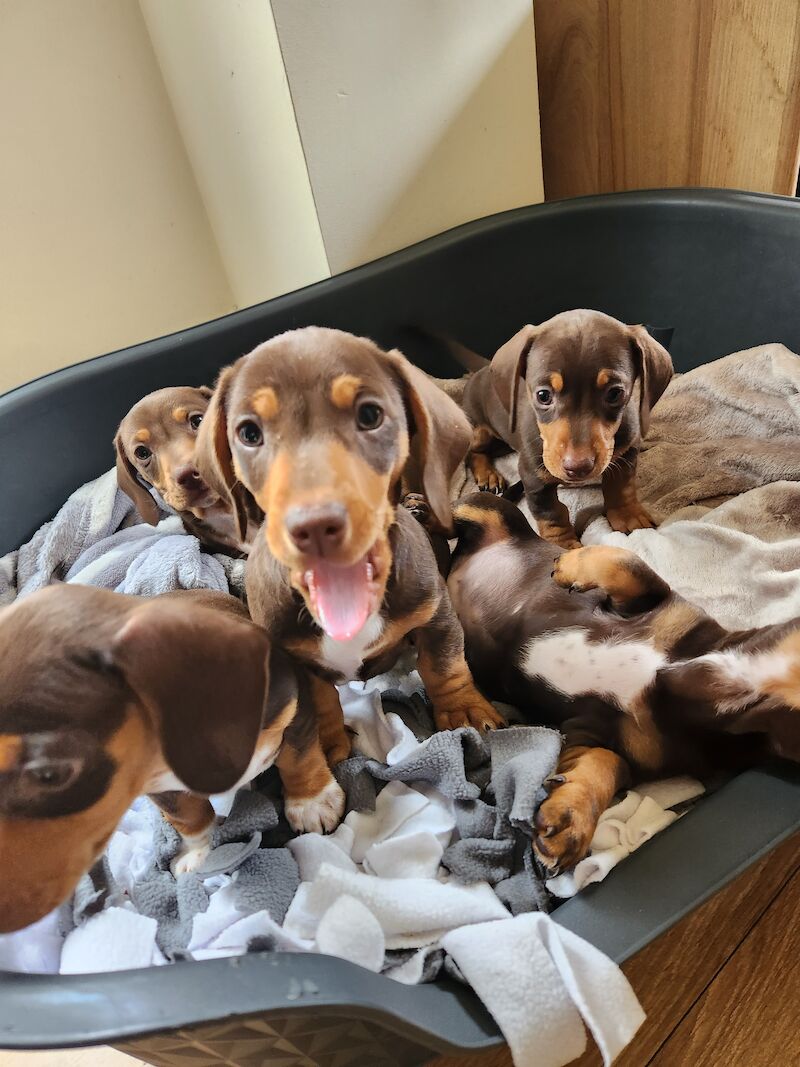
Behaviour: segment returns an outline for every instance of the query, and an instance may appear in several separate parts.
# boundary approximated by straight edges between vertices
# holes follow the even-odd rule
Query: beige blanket
[[[637,531],[628,536],[612,532],[603,515],[600,489],[559,490],[584,544],[615,544],[632,549],[680,592],[730,628],[760,626],[800,616],[800,358],[781,345],[769,344],[724,358],[676,378],[654,410],[651,431],[640,459],[640,493],[662,524],[659,529]],[[472,480],[460,474],[453,486],[454,498],[475,490]],[[516,480],[516,458],[508,456],[497,464],[510,481]]]

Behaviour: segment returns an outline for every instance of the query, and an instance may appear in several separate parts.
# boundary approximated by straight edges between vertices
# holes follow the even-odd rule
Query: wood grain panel
[[[800,838],[799,834],[793,836],[627,962],[623,968],[647,1014],[647,1020],[634,1040],[615,1062],[615,1067],[644,1067],[656,1056],[671,1034],[731,958],[737,959],[737,949],[760,920],[766,921],[771,905],[800,870]],[[431,1062],[430,1067],[513,1067],[507,1047],[480,1056],[466,1057],[441,1057]],[[574,1063],[575,1067],[598,1067],[603,1061],[592,1042],[590,1049]],[[682,1063],[700,1067],[690,1058],[658,1061],[658,1067],[674,1067]],[[757,1040],[760,1030],[754,1019],[750,1019],[751,1039]],[[795,1004],[800,998],[799,979],[792,988]],[[717,1060],[712,1067],[718,1067],[722,1060]],[[756,983],[759,971],[755,965]]]
[[[800,996],[800,926],[796,920],[800,911],[800,875],[796,875],[748,937],[735,955],[652,1061],[652,1067],[674,1067],[678,1064],[690,1064],[694,1067],[773,1067],[777,1064],[793,1065],[800,1063],[800,1026],[798,1022],[798,1000]]]
[[[534,0],[545,191],[547,199],[627,189],[695,185],[750,189],[791,195],[795,192],[800,148],[800,4],[795,0]]]

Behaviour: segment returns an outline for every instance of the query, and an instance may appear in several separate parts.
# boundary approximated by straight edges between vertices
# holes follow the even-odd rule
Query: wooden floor
[[[792,1067],[800,1061],[800,833],[790,839],[623,966],[648,1015],[642,1030],[616,1063],[616,1067]],[[133,1067],[140,1062],[109,1048],[37,1053],[0,1053],[0,1067]],[[429,1067],[512,1067],[509,1053],[504,1049],[483,1056],[434,1059]],[[574,1067],[599,1067],[601,1059],[592,1048]]]

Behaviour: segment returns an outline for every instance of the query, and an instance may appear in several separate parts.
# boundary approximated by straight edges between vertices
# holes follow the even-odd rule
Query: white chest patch
[[[594,694],[612,699],[623,709],[628,709],[633,699],[653,681],[656,673],[667,659],[649,643],[637,641],[610,643],[593,643],[588,640],[587,631],[581,628],[571,628],[532,639],[523,650],[520,663],[521,668],[528,676],[541,678],[553,688],[570,697],[587,694]]]
[[[378,614],[372,614],[360,631],[348,641],[336,641],[324,633],[320,648],[323,664],[330,670],[336,672],[343,681],[355,680],[370,647],[378,641],[384,629],[384,619]]]

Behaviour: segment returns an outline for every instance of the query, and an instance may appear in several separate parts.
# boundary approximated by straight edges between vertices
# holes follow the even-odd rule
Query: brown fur
[[[148,600],[84,586],[55,585],[0,610],[0,738],[4,738],[0,788],[0,933],[34,922],[65,899],[102,850],[119,819],[136,795],[146,791],[162,794],[169,777],[202,797],[232,788],[248,770],[255,750],[268,743],[272,752],[284,736],[294,745],[293,788],[300,782],[314,732],[308,725],[310,711],[298,707],[296,671],[285,656],[271,649],[265,632],[253,624],[236,598],[208,591],[183,591]],[[161,799],[175,826],[193,832],[207,824],[208,803],[171,793]],[[317,783],[314,752],[309,759],[308,790]],[[37,777],[44,767],[47,780]]]
[[[437,528],[448,532],[452,525],[449,491],[452,476],[465,457],[471,435],[469,424],[458,406],[398,352],[384,352],[369,340],[332,330],[308,327],[275,337],[223,372],[199,436],[198,463],[205,479],[222,494],[233,494],[238,480],[266,512],[268,520],[250,558],[247,573],[248,601],[255,617],[278,642],[330,681],[344,680],[322,660],[322,633],[305,577],[317,550],[299,544],[289,520],[293,514],[317,514],[334,508],[342,520],[339,539],[325,548],[326,562],[348,565],[367,558],[374,569],[369,593],[384,630],[357,672],[363,678],[388,668],[409,639],[424,645],[427,630],[432,629],[431,641],[442,646],[441,674],[460,669],[459,650],[464,648],[457,621],[451,611],[430,542],[411,516],[397,505],[403,484],[423,490]],[[276,390],[281,412],[269,425],[259,425],[249,397],[263,387]],[[480,706],[482,722],[495,714],[472,686],[460,720],[469,723]],[[383,417],[376,427],[363,428],[358,421],[363,404],[378,405]],[[242,426],[250,436],[261,435],[257,445],[241,440]],[[328,700],[324,696],[321,717],[328,718]]]
[[[195,471],[195,451],[197,432],[190,420],[205,415],[211,394],[208,388],[174,387],[151,393],[138,402],[122,420],[115,438],[118,486],[132,499],[143,520],[155,526],[161,517],[157,506],[146,485],[153,486],[168,506],[179,513],[186,529],[195,536],[210,550],[240,556],[247,552],[247,537],[239,537],[235,532],[232,509],[198,475],[186,486],[179,483],[180,475]],[[137,445],[146,445],[152,454],[145,461],[135,456]]]
[[[554,535],[560,545],[569,542],[561,516],[554,521],[554,492],[547,491],[551,480],[540,477],[542,465],[556,483],[580,485],[601,480],[615,499],[607,513],[613,528],[625,532],[653,522],[636,499],[635,478],[638,451],[649,424],[650,410],[669,383],[673,367],[668,353],[640,326],[629,326],[597,311],[578,310],[560,314],[537,326],[526,326],[497,351],[490,364],[469,377],[463,394],[463,407],[474,426],[483,428],[480,449],[485,455],[497,454],[501,446],[520,453],[520,475],[532,514],[544,536]],[[481,487],[502,491],[503,485],[492,478],[485,461],[480,462]],[[552,392],[552,399],[544,405],[536,398],[543,386]],[[621,403],[610,401],[611,389],[621,388]],[[565,464],[580,472],[572,476]]]
[[[448,580],[452,601],[464,626],[466,659],[477,681],[492,698],[535,711],[537,721],[558,727],[565,736],[566,750],[552,792],[537,825],[544,828],[535,842],[538,855],[555,870],[569,866],[586,853],[598,816],[622,782],[686,773],[701,777],[749,765],[771,753],[800,761],[800,621],[733,634],[677,594],[634,553],[610,546],[593,546],[562,552],[537,536],[516,506],[488,494],[476,494],[455,509],[459,538]],[[548,670],[565,666],[556,659],[538,676],[522,669],[532,640],[577,628],[591,647],[624,642],[647,642],[665,658],[641,691],[623,705],[605,692],[582,691],[572,697],[548,683]],[[757,671],[747,671],[747,657],[766,657]],[[502,560],[481,553],[496,552],[502,546]],[[774,662],[774,678],[764,669]]]

